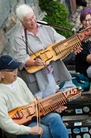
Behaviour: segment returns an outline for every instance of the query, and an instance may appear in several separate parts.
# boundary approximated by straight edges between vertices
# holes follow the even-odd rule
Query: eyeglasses
[[[86,20],[83,20],[83,22],[90,22],[91,20],[91,18],[90,18]]]

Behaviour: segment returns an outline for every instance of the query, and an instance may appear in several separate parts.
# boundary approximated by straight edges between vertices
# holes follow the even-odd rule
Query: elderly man
[[[25,83],[21,78],[17,77],[18,69],[21,64],[20,62],[17,62],[12,59],[13,58],[7,55],[4,55],[0,57],[0,79],[1,77],[0,84],[0,128],[9,133],[16,135],[18,135],[18,138],[39,138],[39,135],[41,135],[41,138],[68,138],[67,130],[62,121],[60,115],[54,112],[52,114],[52,112],[43,117],[41,117],[40,123],[40,127],[36,124],[38,123],[35,119],[27,124],[28,125],[20,125],[12,120],[8,113],[9,112],[17,108],[22,106],[26,106],[30,104],[31,102],[35,101],[35,99],[31,92],[28,88]]]

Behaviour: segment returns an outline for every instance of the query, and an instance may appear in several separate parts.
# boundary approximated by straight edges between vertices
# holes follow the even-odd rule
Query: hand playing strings
[[[35,65],[38,66],[43,66],[43,62],[41,58],[40,57],[36,57],[38,58],[35,58]]]
[[[59,108],[55,110],[56,112],[60,113],[67,109],[67,107],[65,106],[60,106]]]
[[[74,49],[75,56],[76,55],[82,51],[83,50],[82,47],[78,47],[75,51]]]

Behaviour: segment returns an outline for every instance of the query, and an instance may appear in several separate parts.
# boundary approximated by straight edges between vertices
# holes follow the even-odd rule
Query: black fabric
[[[0,128],[0,138],[3,138],[2,131]]]
[[[85,75],[86,77],[87,75],[86,71],[87,69],[90,65],[91,64],[87,63],[86,59],[87,55],[91,53],[91,41],[86,41],[88,42],[82,42],[82,48],[83,48],[82,52],[81,52],[75,56],[76,68],[76,72],[78,72]]]
[[[87,5],[87,4],[86,0],[76,0],[76,3],[77,5],[86,7]]]

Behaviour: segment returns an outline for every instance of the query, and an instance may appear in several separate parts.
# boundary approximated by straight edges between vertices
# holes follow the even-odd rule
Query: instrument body
[[[30,103],[29,105],[20,107],[14,110],[9,112],[10,117],[15,121],[13,122],[17,122],[16,123],[21,125],[22,124],[27,124],[27,123],[32,121],[34,117],[35,119],[37,116],[38,111],[41,118],[41,116],[44,116],[49,113],[55,110],[56,109],[57,109],[62,105],[63,105],[68,102],[68,101],[73,100],[77,98],[81,95],[81,91],[77,88],[75,88],[65,91],[61,91],[51,95],[43,99],[40,99]]]
[[[61,59],[63,59],[73,51],[77,49],[77,48],[81,46],[81,42],[87,40],[91,35],[91,27],[88,28],[82,31],[81,32],[74,35],[69,38],[64,40],[60,42],[55,43],[49,46],[44,50],[41,50],[36,53],[31,55],[30,58],[34,60],[36,57],[40,57],[42,60],[44,65],[42,66],[32,66],[26,69],[26,71],[30,73],[34,73],[42,69],[48,65],[49,65],[51,61],[55,61],[59,59],[63,60]]]

